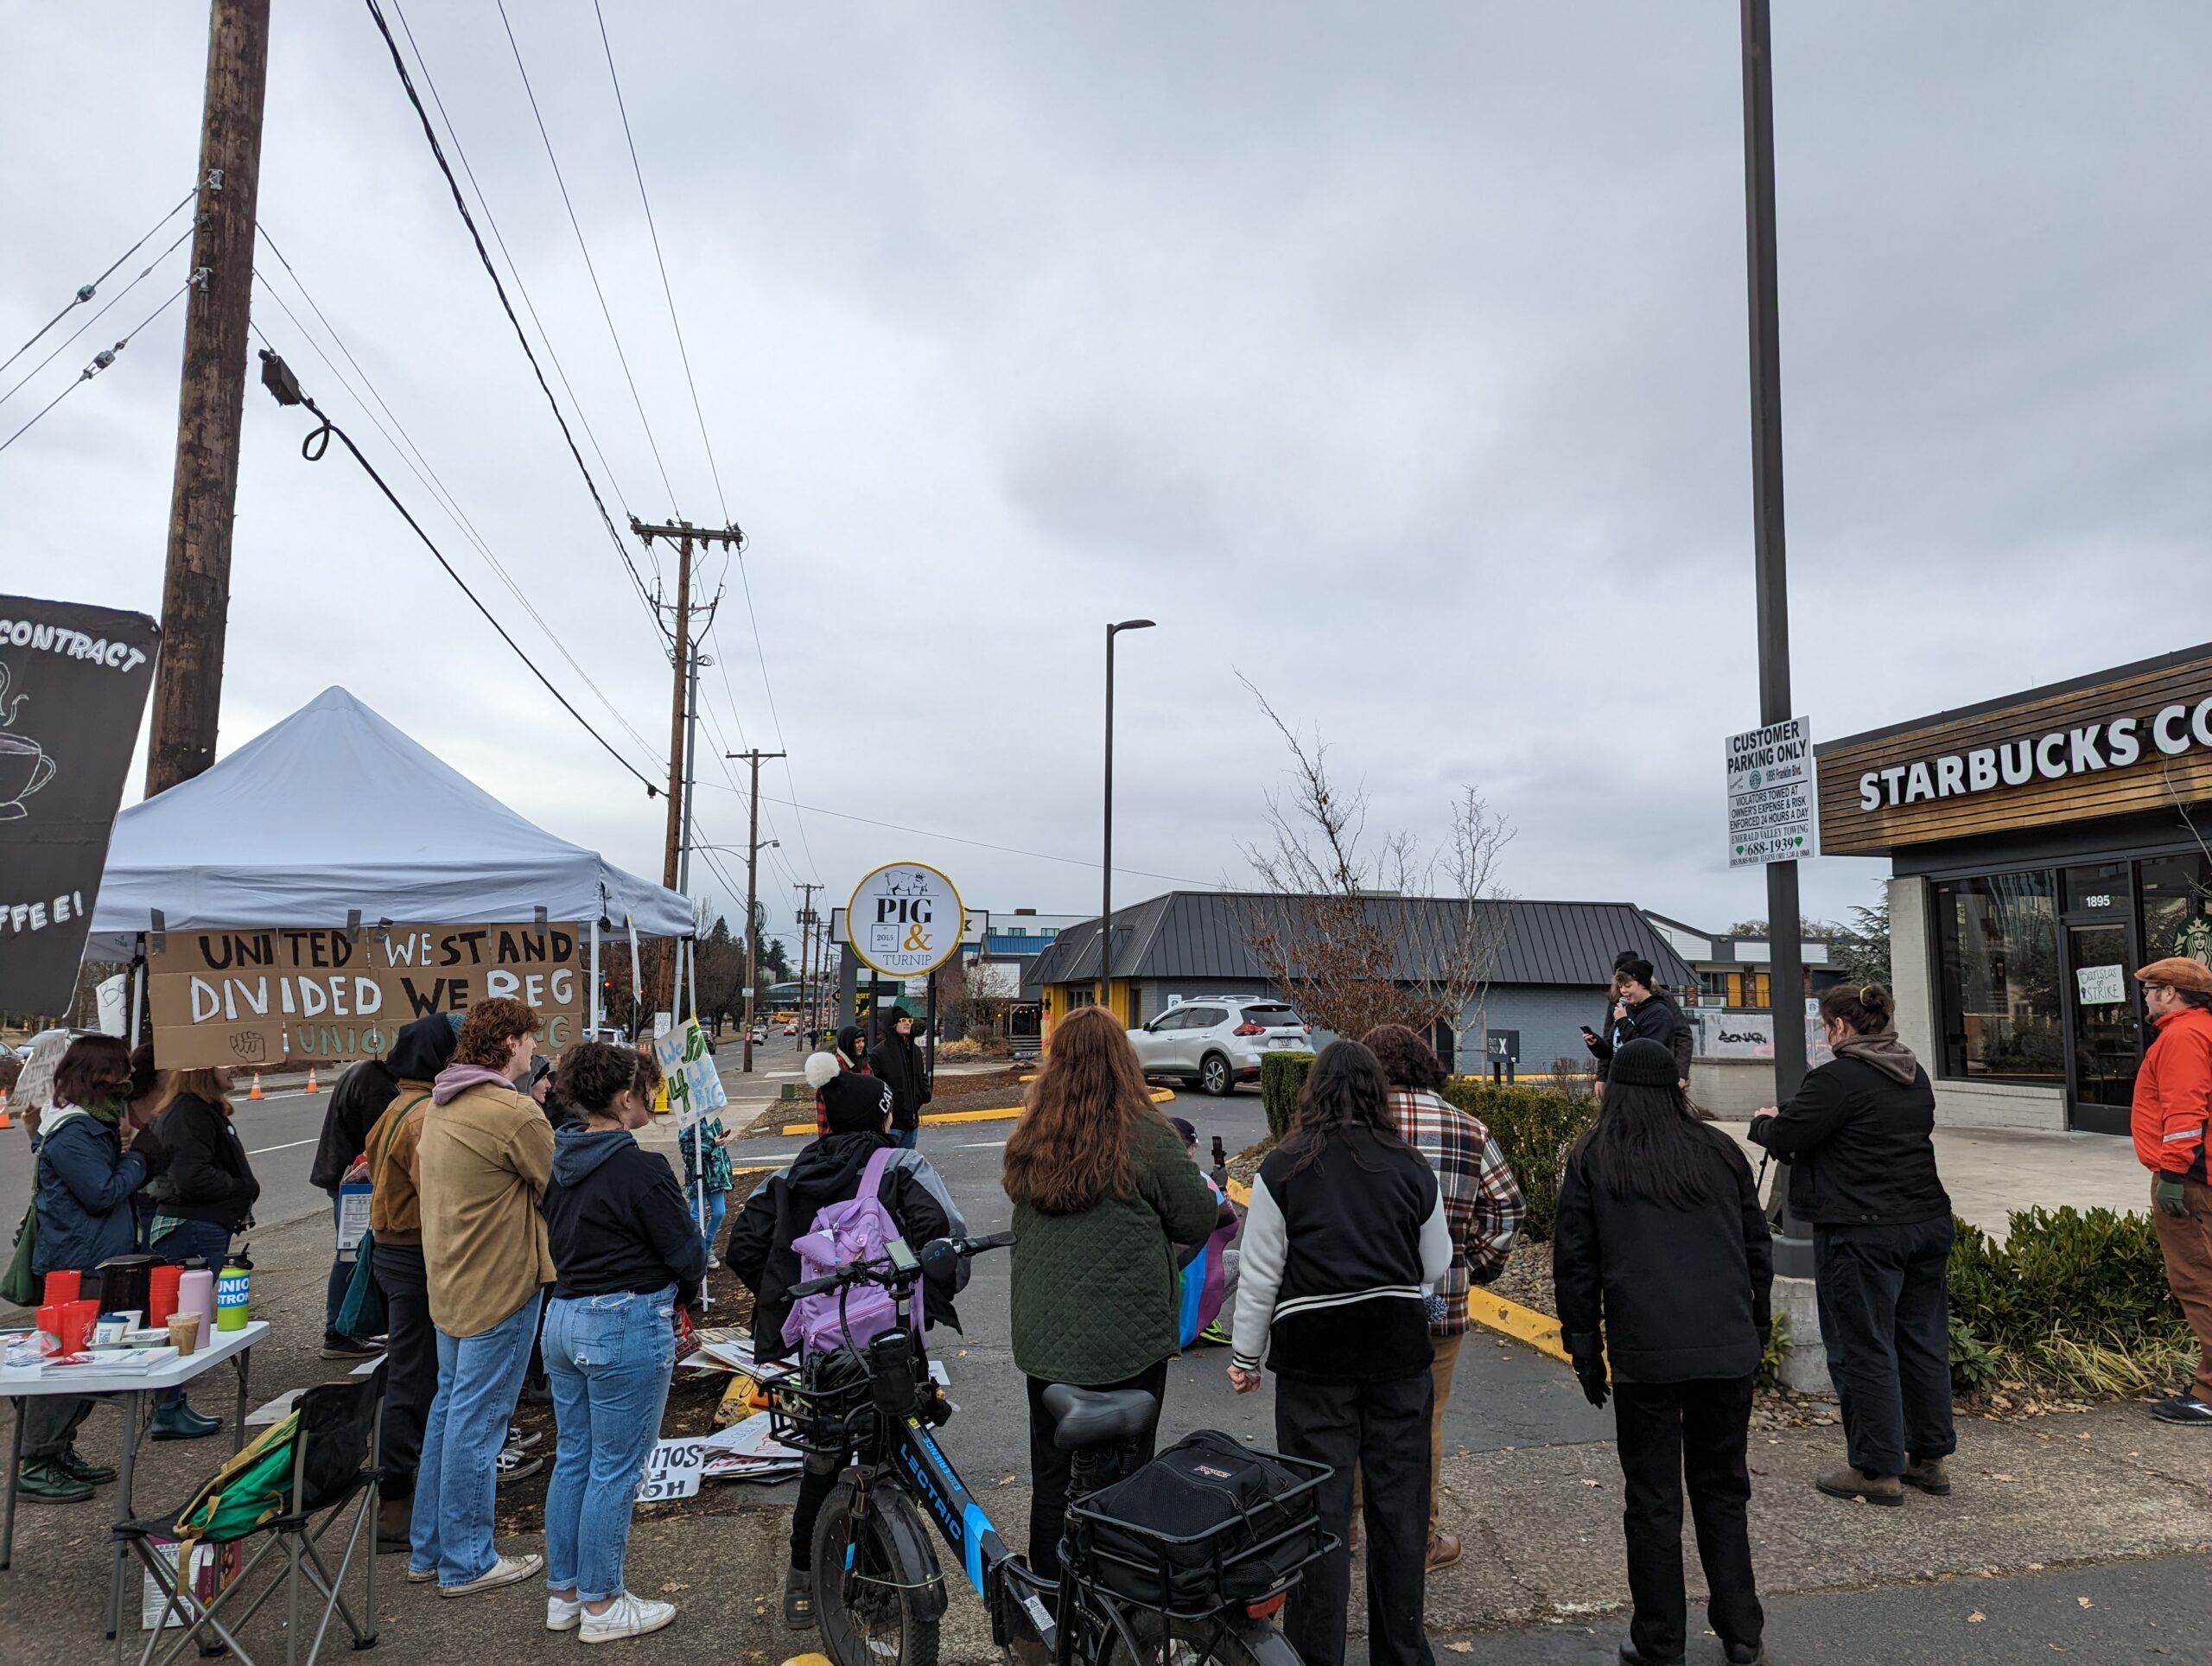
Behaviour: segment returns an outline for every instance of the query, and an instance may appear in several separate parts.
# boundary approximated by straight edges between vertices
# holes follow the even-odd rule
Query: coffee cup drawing
[[[19,820],[29,814],[22,801],[49,784],[59,766],[35,739],[9,732],[28,696],[18,692],[12,701],[7,698],[13,675],[10,667],[0,661],[0,821]]]
[[[29,812],[22,801],[50,783],[58,767],[54,760],[46,754],[39,742],[27,736],[0,731],[0,822],[23,818]]]

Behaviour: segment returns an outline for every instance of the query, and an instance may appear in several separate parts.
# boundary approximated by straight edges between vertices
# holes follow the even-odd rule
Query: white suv
[[[1236,1082],[1257,1080],[1262,1053],[1274,1051],[1311,1052],[1310,1027],[1294,1008],[1278,998],[1268,996],[1200,996],[1178,1002],[1128,1035],[1147,1077],[1172,1077],[1186,1087],[1199,1087],[1217,1097],[1231,1092]]]

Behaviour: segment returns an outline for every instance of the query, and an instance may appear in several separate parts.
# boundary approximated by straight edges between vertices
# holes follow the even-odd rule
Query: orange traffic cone
[[[264,1096],[259,1071],[253,1071],[251,1090],[247,1097],[250,1101],[257,1101],[264,1099]]]
[[[315,1095],[320,1092],[315,1069],[311,1065],[309,1069],[304,1091],[307,1095]]]
[[[9,1111],[9,1090],[0,1088],[0,1131],[9,1129],[11,1125]]]

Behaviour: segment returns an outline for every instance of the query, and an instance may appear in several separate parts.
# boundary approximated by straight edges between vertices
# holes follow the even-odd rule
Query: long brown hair
[[[176,1071],[174,1079],[171,1103],[177,1097],[188,1096],[195,1097],[217,1108],[226,1116],[234,1115],[234,1108],[227,1094],[217,1083],[217,1071],[212,1068],[198,1068]]]
[[[1135,1053],[1119,1022],[1109,1009],[1095,1006],[1080,1008],[1055,1025],[1045,1065],[1026,1097],[1026,1110],[1007,1140],[1002,1166],[1001,1186],[1009,1197],[1050,1215],[1080,1214],[1109,1193],[1124,1199],[1135,1195],[1129,1160],[1130,1130],[1139,1117],[1160,1116],[1149,1097]]]

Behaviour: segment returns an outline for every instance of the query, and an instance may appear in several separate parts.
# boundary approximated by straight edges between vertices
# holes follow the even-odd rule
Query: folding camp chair
[[[297,1399],[288,1479],[273,1491],[259,1520],[226,1510],[187,1541],[183,1522],[207,1494],[166,1517],[118,1524],[113,1534],[130,1543],[167,1601],[140,1657],[139,1666],[167,1665],[195,1644],[206,1653],[226,1646],[242,1666],[253,1665],[238,1635],[280,1587],[287,1593],[286,1656],[287,1666],[300,1666],[301,1585],[303,1579],[324,1598],[322,1612],[304,1660],[315,1662],[334,1613],[343,1618],[356,1650],[376,1644],[374,1594],[375,1523],[386,1367],[381,1363],[372,1377],[311,1387]],[[265,1535],[230,1581],[204,1604],[194,1593],[191,1577],[194,1546],[237,1544]],[[355,1506],[334,1574],[316,1546],[351,1506]],[[284,1565],[251,1601],[242,1596],[265,1558],[281,1549]],[[342,1596],[342,1586],[357,1557],[365,1569],[359,1618]],[[174,1567],[151,1542],[155,1539],[180,1541]],[[172,1637],[164,1631],[173,1614],[188,1623]]]

